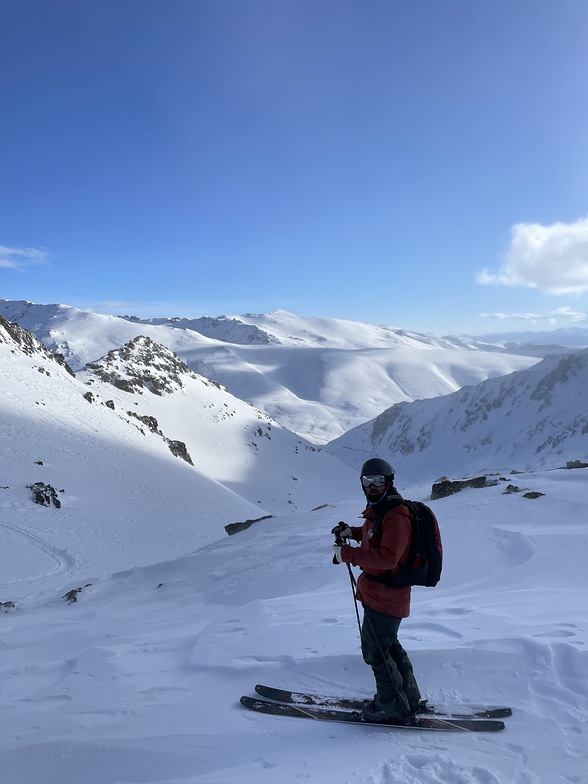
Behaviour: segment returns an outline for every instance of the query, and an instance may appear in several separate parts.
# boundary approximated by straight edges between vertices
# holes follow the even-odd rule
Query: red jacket
[[[412,524],[410,512],[406,506],[400,505],[388,511],[382,521],[382,537],[374,536],[374,529],[376,514],[370,506],[361,514],[365,519],[363,526],[351,527],[352,538],[360,543],[360,547],[344,545],[341,550],[341,558],[343,562],[360,567],[371,574],[380,575],[390,571],[394,574],[398,569],[398,564],[404,561],[408,556],[412,532]],[[358,580],[358,598],[362,604],[380,612],[402,618],[410,616],[411,587],[393,588],[368,578],[362,574]]]

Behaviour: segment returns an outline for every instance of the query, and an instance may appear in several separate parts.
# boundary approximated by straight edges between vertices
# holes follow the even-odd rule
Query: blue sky
[[[302,315],[330,316],[432,332],[487,332],[586,324],[588,295],[588,3],[578,0],[51,0],[0,0],[0,297],[70,305],[115,313],[190,317],[288,309]]]

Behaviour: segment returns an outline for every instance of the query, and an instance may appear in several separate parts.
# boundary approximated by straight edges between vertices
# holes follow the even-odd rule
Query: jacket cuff
[[[355,565],[353,562],[353,552],[356,548],[352,547],[348,544],[344,544],[341,549],[341,558],[342,562],[352,564],[350,565]]]

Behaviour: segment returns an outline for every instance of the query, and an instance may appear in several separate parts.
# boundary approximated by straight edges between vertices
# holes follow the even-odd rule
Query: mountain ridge
[[[498,378],[485,380],[476,386],[466,386],[452,394],[433,399],[393,405],[372,421],[351,430],[328,445],[329,451],[356,468],[361,454],[382,453],[393,455],[396,469],[410,479],[435,479],[442,464],[446,473],[502,471],[506,469],[531,470],[562,467],[567,461],[588,459],[588,417],[585,391],[588,387],[588,348],[565,356],[551,355],[532,367]]]
[[[170,326],[145,322],[81,311],[67,306],[46,306],[0,300],[0,312],[31,330],[52,350],[61,352],[76,371],[143,334],[174,352],[195,372],[226,387],[233,395],[250,403],[293,432],[322,446],[357,425],[370,420],[394,403],[434,397],[485,379],[528,367],[539,360],[536,348],[530,356],[463,338],[449,339],[344,320],[307,318],[279,310],[263,315],[248,314],[239,320],[231,316],[205,321],[213,325],[207,336],[186,327],[187,321],[175,318]],[[250,336],[266,336],[257,342],[249,340]],[[240,339],[242,343],[232,343],[220,338]]]

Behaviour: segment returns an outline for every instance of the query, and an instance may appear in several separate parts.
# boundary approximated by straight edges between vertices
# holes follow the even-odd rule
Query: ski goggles
[[[385,486],[387,479],[387,477],[383,475],[362,475],[361,479],[363,487],[367,488],[373,484],[377,488],[381,488]]]

